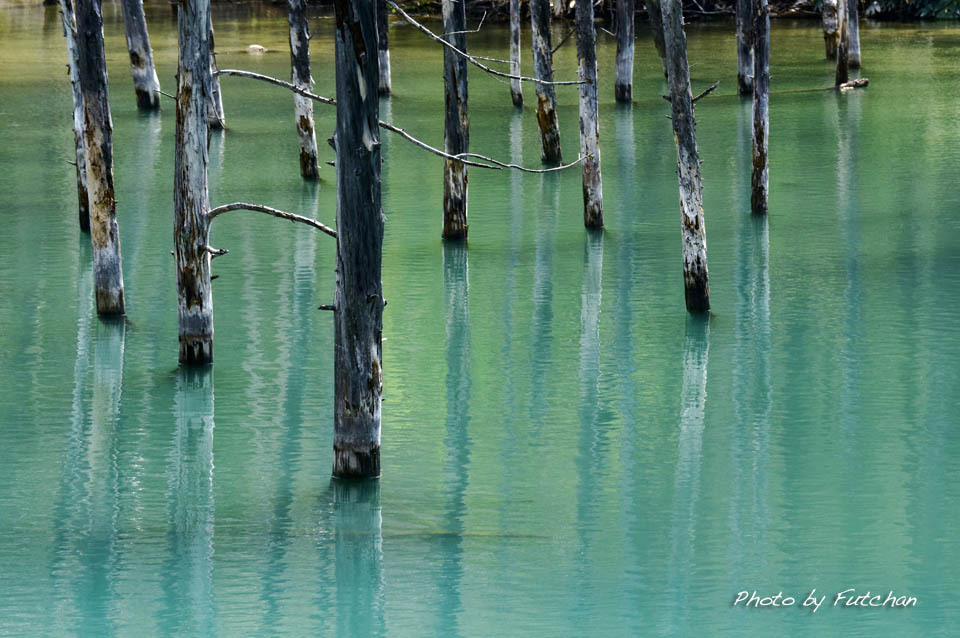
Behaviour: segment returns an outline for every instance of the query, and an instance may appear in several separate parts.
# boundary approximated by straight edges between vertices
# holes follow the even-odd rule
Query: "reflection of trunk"
[[[849,81],[848,51],[848,47],[846,10],[847,4],[846,0],[838,0],[837,6],[838,24],[838,41],[836,53],[837,62],[835,80],[835,85],[838,86]]]
[[[221,129],[225,126],[224,119],[224,113],[217,66],[215,50],[214,30],[212,22],[211,4],[207,1],[208,51],[209,49],[209,67],[211,78],[208,89],[209,93],[209,100],[207,110],[207,116],[210,121],[209,126],[213,129]]]
[[[119,232],[116,217],[116,204],[114,196],[112,147],[112,123],[109,103],[100,0],[81,0],[77,4],[78,55],[79,59],[78,72],[84,112],[84,144],[90,213],[90,227],[94,258],[94,276],[97,310],[100,315],[122,315],[125,311]]]
[[[825,54],[828,59],[836,58],[839,41],[839,29],[838,0],[823,0],[822,11],[823,32],[825,45]]]
[[[634,0],[617,0],[617,41],[615,83],[615,97],[618,102],[632,102],[632,83],[635,39],[634,32],[634,20],[635,4]],[[578,8],[578,38],[579,36],[580,12]],[[591,3],[590,10],[591,18],[593,13]],[[578,2],[578,7],[582,3]]]
[[[468,84],[467,79],[467,62],[464,57],[455,53],[448,47],[444,47],[445,121],[444,151],[452,156],[469,152]],[[442,238],[450,240],[466,239],[468,231],[467,217],[468,191],[467,167],[461,162],[444,158],[444,172],[443,219]],[[465,0],[442,0],[444,37],[446,41],[461,51],[466,52],[467,48],[466,33]]]
[[[848,63],[850,68],[860,68],[861,64],[859,29],[858,6],[858,0],[847,0],[847,27],[848,49]]]
[[[768,185],[769,181],[768,168],[769,100],[769,15],[767,0],[753,0],[754,12],[753,32],[754,36],[755,69],[754,76],[755,80],[753,102],[753,158],[751,206],[752,212],[756,214],[766,214],[768,209]]]
[[[74,134],[80,229],[85,232],[90,230],[88,193],[87,188],[86,176],[85,155],[83,143],[83,109],[78,70],[79,60],[77,45],[77,29],[72,0],[60,0],[60,6],[67,51],[69,75],[71,83],[74,111],[73,130]]]
[[[332,493],[334,526],[336,601],[334,609],[338,610],[336,636],[379,636],[385,634],[385,612],[383,562],[382,513],[379,481],[346,481],[332,480],[330,488]],[[368,0],[353,0],[366,4]]]
[[[751,93],[753,89],[754,60],[753,41],[754,36],[751,27],[754,21],[752,4],[752,0],[737,0],[736,15],[736,27],[738,62],[738,91],[740,95],[746,95]]]
[[[378,0],[377,9],[378,43],[379,75],[379,82],[378,89],[380,95],[390,95],[392,91],[392,87],[390,61],[390,55],[388,43],[388,11],[387,6],[384,0]]]
[[[142,0],[122,0],[122,7],[126,36],[137,103],[139,108],[148,110],[160,108],[160,84],[154,66],[153,55],[146,24]]]
[[[579,65],[578,70],[579,90],[580,142],[580,154],[585,157],[582,163],[582,185],[584,209],[584,225],[588,228],[603,228],[601,171],[599,143],[599,125],[597,95],[597,67],[593,4],[591,0],[577,1],[576,13],[577,47]]]
[[[521,38],[520,15],[520,0],[509,0],[510,22],[510,74],[516,76],[520,75],[521,69],[520,56]],[[511,79],[510,83],[512,100],[514,105],[521,108],[523,104],[523,98],[521,81],[517,79]]]
[[[562,161],[554,85],[535,83],[537,98],[537,115],[541,136],[541,158],[543,162],[558,163]],[[530,0],[535,79],[553,81],[552,60],[552,42],[549,4],[548,0]]]
[[[381,158],[378,124],[378,59],[364,53],[374,51],[377,44],[375,7],[367,0],[335,0],[336,36],[335,42],[337,111],[336,146],[338,248],[335,317],[334,476],[349,478],[378,477],[380,473],[381,372],[382,350],[381,343],[383,300],[381,276],[381,264],[384,221],[381,206],[380,170]]]
[[[667,78],[668,72],[662,19],[661,4],[661,0],[645,0],[645,4],[649,19],[649,23],[653,34],[654,42],[661,64],[664,77]]]
[[[686,309],[690,312],[706,312],[710,309],[706,237],[702,204],[702,190],[699,153],[695,135],[695,124],[680,0],[666,0],[663,6],[663,21],[667,54],[673,126],[678,155],[678,176],[682,214],[682,243]]]
[[[312,80],[310,71],[309,44],[310,39],[307,20],[305,0],[288,0],[289,41],[291,61],[291,82],[297,87],[308,91],[312,90]],[[317,164],[317,146],[314,128],[313,107],[312,100],[296,93],[294,97],[295,117],[300,149],[299,158],[301,176],[307,179],[315,179],[319,178]]]

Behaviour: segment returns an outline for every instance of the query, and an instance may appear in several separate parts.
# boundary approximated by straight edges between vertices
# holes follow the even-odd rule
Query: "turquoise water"
[[[612,100],[613,39],[601,35],[601,133],[606,231],[593,237],[582,229],[579,171],[542,176],[470,169],[470,248],[442,245],[441,160],[385,136],[384,356],[383,477],[377,484],[332,483],[332,322],[317,306],[333,300],[334,244],[326,235],[248,212],[218,218],[211,242],[232,252],[215,260],[216,364],[203,372],[178,371],[172,217],[173,101],[158,115],[137,114],[117,7],[107,4],[107,48],[115,129],[116,181],[128,310],[124,323],[102,323],[93,310],[89,240],[76,229],[70,98],[63,41],[55,8],[0,9],[0,569],[0,635],[578,636],[583,635],[956,635],[959,622],[960,443],[955,416],[960,397],[960,233],[959,154],[960,25],[863,25],[865,91],[774,94],[771,100],[771,212],[768,222],[749,217],[750,106],[734,97],[735,50],[729,25],[689,25],[694,91],[721,79],[721,89],[698,105],[713,312],[708,322],[687,319],[683,303],[674,148],[658,61],[645,31],[639,33],[634,107],[617,107]],[[314,188],[299,179],[291,97],[280,88],[225,77],[223,87],[228,131],[211,139],[211,201],[257,201],[334,222],[334,169]],[[416,32],[392,26],[394,98],[381,102],[381,116],[436,145],[442,144],[442,55]],[[471,70],[471,137],[475,151],[535,167],[540,153],[533,111],[513,111],[508,86]],[[270,7],[243,6],[215,16],[221,65],[288,76],[285,16]],[[774,21],[772,78],[774,91],[827,86],[833,77],[816,23]],[[174,88],[177,37],[169,9],[157,4],[147,9],[162,88]],[[331,19],[312,20],[316,92],[333,96]],[[916,608],[831,608],[833,594],[846,589],[916,596]],[[740,590],[797,597],[794,608],[746,610],[732,603]],[[576,93],[559,90],[565,157],[576,156]],[[508,40],[501,26],[487,25],[469,39],[476,52],[502,58]],[[574,76],[575,47],[568,43],[557,55],[558,77]],[[333,109],[316,106],[319,139],[333,131]],[[815,614],[798,606],[813,588],[829,599]],[[253,42],[272,50],[259,58],[241,52]]]

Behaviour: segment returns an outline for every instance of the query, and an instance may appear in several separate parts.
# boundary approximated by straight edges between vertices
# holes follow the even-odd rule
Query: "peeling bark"
[[[119,232],[116,217],[116,204],[114,194],[112,152],[112,123],[109,101],[100,0],[81,0],[76,4],[77,40],[79,58],[78,73],[83,109],[83,140],[86,163],[91,239],[93,250],[95,294],[98,315],[122,315],[125,311]]]
[[[210,79],[208,87],[209,97],[207,108],[210,129],[219,130],[225,128],[225,119],[219,77],[217,73],[218,68],[216,60],[214,32],[210,3],[207,1],[207,19]]]
[[[378,56],[372,55],[377,46],[376,9],[370,0],[335,0],[335,40],[337,107],[336,147],[338,244],[335,325],[334,451],[333,476],[343,478],[367,478],[380,476],[380,444],[382,377],[382,313],[384,305],[381,277],[381,266],[384,219],[381,206],[381,150],[378,125]]]
[[[649,22],[653,35],[654,42],[661,64],[664,77],[668,77],[668,71],[666,59],[666,53],[662,20],[662,16],[660,0],[645,0],[645,5],[649,18]]]
[[[86,178],[85,155],[83,141],[83,109],[78,70],[79,56],[77,45],[77,29],[72,0],[59,0],[63,27],[66,44],[68,63],[68,69],[71,85],[73,101],[73,120],[78,198],[79,224],[81,231],[88,232],[90,228],[88,192]]]
[[[670,91],[673,129],[678,156],[678,177],[682,218],[682,246],[686,309],[692,313],[706,312],[710,310],[706,238],[702,200],[702,187],[699,152],[696,141],[695,124],[681,5],[680,0],[663,0],[663,22],[669,74],[668,80]]]
[[[520,0],[510,0],[509,8],[510,16],[510,75],[519,76],[521,71],[520,51],[521,45],[520,6]],[[518,79],[511,79],[510,83],[511,91],[511,95],[514,106],[519,107],[523,107],[522,82]]]
[[[826,58],[833,59],[836,57],[840,34],[839,33],[839,17],[838,0],[823,0],[822,11],[822,19]]]
[[[836,54],[837,61],[835,79],[835,86],[839,87],[849,81],[849,68],[847,18],[847,4],[846,0],[839,0],[837,4],[838,12],[838,40]]]
[[[160,86],[154,64],[153,55],[146,23],[142,0],[121,0],[126,37],[137,104],[140,109],[147,110],[159,109],[160,104]]]
[[[385,0],[378,0],[377,7],[378,43],[379,71],[379,84],[378,89],[380,95],[390,95],[392,91],[392,86],[390,62],[390,55],[388,43],[388,10]]]
[[[603,228],[601,171],[599,141],[598,95],[597,78],[596,40],[593,5],[592,0],[578,0],[576,7],[576,21],[578,64],[579,96],[580,154],[585,157],[582,163],[582,186],[584,209],[584,224],[586,228]]]
[[[312,79],[310,71],[309,46],[310,38],[307,21],[305,0],[288,0],[289,41],[291,62],[291,83],[305,91],[312,91]],[[317,146],[314,123],[312,100],[300,94],[294,94],[296,128],[298,134],[300,171],[302,178],[315,180],[319,178],[317,156]]]
[[[541,158],[544,163],[562,163],[562,158],[554,86],[536,83],[537,105],[537,117],[541,135]],[[550,9],[548,0],[530,0],[535,78],[547,81],[553,81],[552,60],[552,41],[550,21]]]
[[[753,95],[753,125],[751,210],[755,214],[766,214],[768,210],[769,188],[768,155],[769,115],[769,48],[770,44],[768,0],[752,0],[754,21],[753,25],[755,65],[754,75],[755,81]]]
[[[753,13],[752,0],[737,0],[736,13],[736,27],[738,62],[738,94],[747,96],[753,92],[754,80],[754,50],[753,35],[751,27],[754,19]]]
[[[861,65],[859,29],[858,4],[858,0],[847,0],[847,25],[848,47],[848,63],[849,67],[859,69]]]
[[[445,46],[444,51],[445,118],[444,151],[451,155],[458,155],[469,151],[468,83],[466,59]],[[447,240],[461,240],[467,238],[468,230],[467,216],[468,196],[468,184],[467,167],[460,161],[444,159],[443,225],[442,237]],[[465,5],[465,0],[442,0],[444,39],[461,51],[467,52]]]
[[[635,0],[617,0],[617,44],[615,82],[615,97],[618,102],[632,102],[632,86],[635,36],[634,27]]]

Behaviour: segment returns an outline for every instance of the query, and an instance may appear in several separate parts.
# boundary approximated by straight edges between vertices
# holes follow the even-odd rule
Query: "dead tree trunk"
[[[660,59],[663,72],[665,79],[668,74],[666,58],[666,52],[664,38],[660,0],[645,0],[646,9],[648,13],[650,26],[653,33],[654,43]]]
[[[582,186],[584,209],[584,224],[586,228],[603,228],[601,171],[599,141],[598,97],[597,78],[596,39],[594,23],[594,13],[592,0],[578,0],[576,4],[576,17],[578,68],[579,92],[580,154],[585,158],[582,163]]]
[[[535,78],[549,82],[553,81],[552,60],[552,45],[550,8],[548,0],[531,0],[530,4]],[[562,159],[554,85],[537,83],[535,87],[538,101],[537,115],[541,136],[541,158],[543,162],[554,163],[561,163]]]
[[[388,45],[388,15],[387,6],[384,0],[378,0],[377,9],[378,43],[379,73],[379,95],[391,95],[392,89],[389,46]]]
[[[160,86],[154,64],[153,54],[149,38],[142,0],[122,0],[122,7],[126,38],[129,54],[137,104],[140,109],[151,110],[159,108],[160,104]]]
[[[208,112],[211,102],[211,42],[209,38],[210,0],[181,0],[178,22],[179,54],[176,126],[174,213],[175,220],[174,235],[178,293],[179,361],[183,364],[205,364],[213,362],[213,305],[208,244],[208,223],[206,215],[209,206],[207,176],[208,152]]]
[[[210,3],[207,1],[207,19],[210,77],[207,113],[210,128],[217,130],[225,128],[225,119],[219,77],[217,73],[218,68],[216,60],[214,32]]]
[[[291,83],[305,91],[312,91],[312,79],[310,71],[309,46],[310,37],[307,20],[305,0],[288,0],[289,41],[291,61]],[[317,160],[317,146],[314,123],[312,100],[302,95],[294,93],[295,118],[300,150],[299,157],[301,177],[314,180],[319,178]]]
[[[825,48],[825,54],[828,59],[832,59],[836,58],[839,38],[838,0],[823,0],[822,11],[822,17]]]
[[[615,81],[615,97],[617,102],[632,102],[632,86],[635,36],[634,27],[635,0],[617,0],[617,43]],[[579,11],[578,13],[578,36],[579,34]]]
[[[696,141],[694,115],[681,4],[681,0],[663,0],[663,22],[669,74],[668,79],[671,101],[672,121],[678,155],[678,176],[682,217],[682,245],[686,308],[690,313],[706,312],[710,309],[706,237],[702,204],[702,188],[699,153]]]
[[[383,300],[381,276],[381,263],[384,222],[381,205],[381,153],[378,124],[378,58],[370,54],[377,48],[376,9],[370,0],[335,0],[335,41],[337,109],[336,146],[338,251],[335,308],[334,477],[367,478],[380,476],[381,395],[382,391],[381,343]]]
[[[86,167],[83,137],[84,124],[83,119],[83,109],[78,72],[79,58],[77,46],[77,29],[72,0],[60,0],[61,15],[66,43],[69,75],[71,84],[74,111],[73,120],[78,198],[79,221],[80,229],[86,232],[90,230],[88,193],[86,179]]]
[[[847,25],[848,47],[848,63],[849,67],[859,69],[861,65],[858,7],[858,0],[847,0]]]
[[[469,152],[468,83],[466,58],[445,47],[444,52],[445,116],[445,153],[456,155]],[[465,240],[468,233],[467,213],[468,197],[468,184],[467,167],[460,161],[444,159],[443,225],[442,237],[447,240]],[[465,0],[442,0],[444,39],[461,51],[467,51],[465,5]]]
[[[565,0],[554,0],[553,5],[553,15],[558,18],[563,17],[565,10]]]
[[[520,76],[521,66],[520,58],[521,38],[520,15],[520,0],[510,0],[509,8],[510,14],[510,74],[516,76]],[[511,79],[510,83],[511,91],[511,95],[514,106],[519,107],[523,107],[522,82],[518,79]]]
[[[753,121],[752,174],[751,209],[754,214],[766,214],[768,210],[769,185],[768,164],[769,104],[769,13],[767,0],[753,0],[753,29],[754,60]]]
[[[112,152],[112,123],[109,102],[100,0],[78,0],[76,17],[78,37],[77,41],[79,58],[78,75],[82,99],[84,128],[83,135],[88,191],[91,237],[93,252],[95,293],[98,315],[121,315],[126,312],[121,263],[121,253],[114,194]]]
[[[747,96],[753,92],[754,79],[753,75],[754,69],[754,52],[753,35],[750,29],[754,21],[752,0],[737,0],[736,13],[736,27],[738,62],[738,94]]]
[[[839,86],[849,81],[848,44],[848,39],[846,11],[847,4],[846,0],[838,0],[838,41],[836,55],[837,61],[835,79],[835,86]]]

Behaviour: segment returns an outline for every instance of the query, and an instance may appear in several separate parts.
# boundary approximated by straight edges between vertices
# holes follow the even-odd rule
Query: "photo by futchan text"
[[[836,593],[830,597],[830,607],[854,607],[895,608],[916,607],[918,601],[916,597],[907,595],[899,595],[890,589],[887,594],[880,593],[876,594],[870,591],[860,594],[853,588],[849,588]],[[790,596],[784,596],[782,591],[772,596],[759,596],[756,591],[750,592],[744,590],[737,593],[732,606],[736,607],[740,606],[753,609],[768,608],[796,607],[809,609],[812,613],[816,613],[824,602],[828,601],[828,595],[817,596],[817,590],[813,589],[798,605],[798,598]]]

